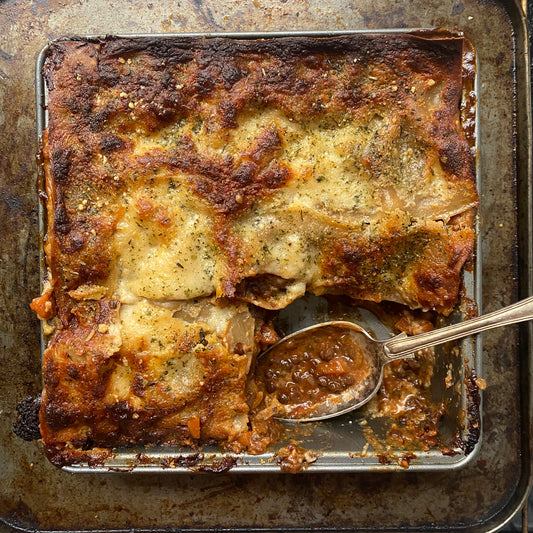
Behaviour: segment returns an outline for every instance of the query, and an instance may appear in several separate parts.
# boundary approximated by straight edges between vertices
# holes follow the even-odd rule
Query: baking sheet
[[[530,326],[507,328],[484,334],[483,376],[489,383],[484,395],[484,439],[478,456],[464,467],[453,472],[420,472],[336,474],[243,476],[237,475],[170,476],[126,474],[76,477],[48,465],[37,443],[25,443],[14,437],[11,431],[17,401],[40,390],[39,325],[26,305],[38,291],[38,226],[34,160],[35,132],[33,70],[37,54],[47,40],[67,34],[144,32],[369,29],[447,26],[464,30],[474,43],[480,59],[481,145],[483,256],[483,312],[489,312],[531,292],[531,233],[529,65],[525,20],[517,4],[490,2],[411,2],[405,5],[381,1],[342,2],[272,1],[257,3],[184,1],[177,3],[124,2],[117,6],[103,0],[64,4],[51,0],[47,2],[3,1],[0,13],[0,144],[4,151],[0,163],[2,220],[6,221],[1,256],[2,353],[0,403],[3,417],[0,429],[0,531],[16,528],[45,530],[176,529],[321,529],[440,530],[493,531],[510,519],[523,502],[530,484],[531,466]]]

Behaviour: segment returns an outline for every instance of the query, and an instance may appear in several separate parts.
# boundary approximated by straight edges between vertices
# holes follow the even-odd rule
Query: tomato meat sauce
[[[267,394],[272,395],[284,406],[316,404],[359,384],[369,375],[370,371],[364,351],[356,339],[349,333],[340,331],[337,327],[318,329],[306,336],[289,340],[259,360],[257,375],[264,385]]]

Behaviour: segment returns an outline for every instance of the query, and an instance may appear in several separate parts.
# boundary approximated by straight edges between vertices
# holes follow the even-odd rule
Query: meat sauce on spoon
[[[383,377],[383,369],[386,364],[395,360],[413,357],[415,351],[478,333],[485,330],[533,319],[533,296],[489,314],[414,336],[398,335],[387,340],[376,340],[362,328],[354,323],[343,321],[326,322],[303,329],[285,337],[260,355],[256,375],[263,382],[266,392],[266,402],[278,419],[300,421],[316,421],[342,415],[360,407],[369,401],[378,391]]]

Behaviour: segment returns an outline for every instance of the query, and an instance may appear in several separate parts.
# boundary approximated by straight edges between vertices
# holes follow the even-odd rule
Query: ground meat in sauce
[[[341,393],[351,387],[360,383],[370,372],[363,350],[357,341],[350,333],[342,332],[336,327],[317,329],[311,335],[287,341],[278,350],[274,350],[259,361],[258,378],[263,381],[267,394],[274,395],[281,404],[286,405],[314,404],[323,401],[329,396]]]

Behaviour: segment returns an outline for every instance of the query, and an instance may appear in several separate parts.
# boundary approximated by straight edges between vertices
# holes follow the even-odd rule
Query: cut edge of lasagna
[[[121,38],[60,40],[50,45],[43,73],[48,88],[48,126],[42,137],[48,224],[45,246],[48,273],[42,295],[31,303],[51,335],[43,357],[43,391],[40,418],[42,438],[49,458],[57,465],[101,459],[118,446],[161,444],[195,447],[216,442],[236,452],[260,453],[277,438],[275,426],[253,418],[261,399],[249,376],[257,351],[276,340],[269,316],[307,293],[344,296],[370,302],[391,302],[448,315],[458,303],[462,268],[474,250],[474,213],[478,203],[472,150],[461,123],[465,39],[457,35],[363,34],[325,38],[295,37],[254,40],[215,38]]]

